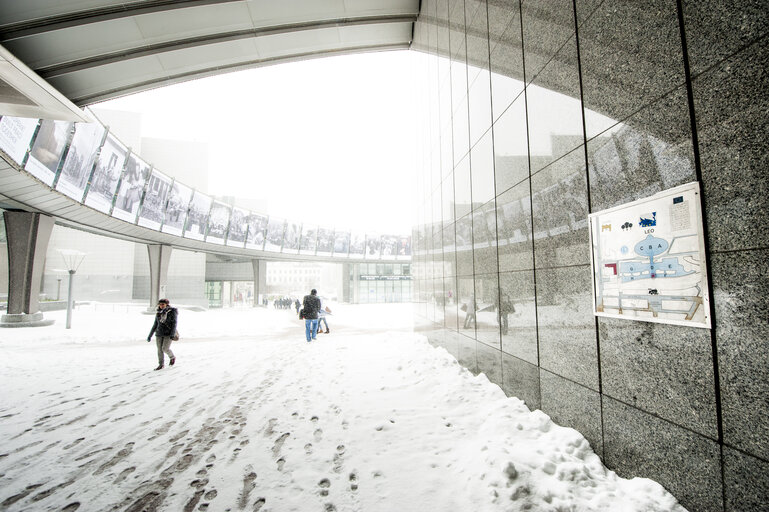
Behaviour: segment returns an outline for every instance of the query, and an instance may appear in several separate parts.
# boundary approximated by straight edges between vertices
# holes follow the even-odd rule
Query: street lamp
[[[73,276],[83,261],[86,255],[85,253],[75,250],[59,250],[65,263],[65,267],[69,274],[67,311],[66,324],[66,329],[70,329],[71,325],[72,305],[73,301],[72,297],[73,287]]]

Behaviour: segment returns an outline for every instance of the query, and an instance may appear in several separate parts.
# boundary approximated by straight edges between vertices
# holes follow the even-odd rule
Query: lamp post
[[[66,320],[66,329],[71,329],[71,321],[73,300],[72,296],[73,290],[73,277],[79,267],[82,263],[86,255],[87,254],[74,250],[60,250],[64,263],[69,275],[68,290],[67,315]]]

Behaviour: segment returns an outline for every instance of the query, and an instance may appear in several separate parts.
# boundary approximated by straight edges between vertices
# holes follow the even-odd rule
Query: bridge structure
[[[5,211],[11,269],[8,314],[0,325],[39,325],[35,292],[42,274],[39,253],[45,250],[52,223],[148,245],[151,263],[152,303],[163,290],[170,252],[174,248],[254,260],[255,277],[269,260],[344,262],[397,262],[410,260],[410,236],[351,232],[340,227],[324,228],[307,219],[282,219],[216,201],[203,190],[196,190],[153,167],[119,141],[86,107],[90,104],[162,86],[238,70],[324,56],[409,48],[420,3],[410,0],[347,2],[342,1],[277,3],[268,1],[218,0],[120,2],[105,0],[77,3],[10,1],[0,5],[0,205]]]

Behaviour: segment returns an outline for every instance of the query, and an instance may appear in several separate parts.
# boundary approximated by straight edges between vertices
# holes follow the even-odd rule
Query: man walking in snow
[[[320,299],[318,298],[316,289],[312,289],[310,294],[303,297],[303,316],[305,320],[306,334],[306,339],[308,343],[312,340],[316,340],[318,325],[318,317],[320,309]]]
[[[169,364],[173,367],[176,359],[170,348],[171,343],[174,338],[177,331],[177,319],[178,313],[176,308],[171,307],[168,299],[160,299],[158,302],[155,320],[146,342],[150,342],[153,334],[156,334],[156,339],[158,358],[158,367],[153,370],[157,370],[164,368],[164,353],[170,357]]]

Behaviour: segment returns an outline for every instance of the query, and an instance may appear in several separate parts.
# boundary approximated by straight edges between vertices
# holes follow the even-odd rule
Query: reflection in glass
[[[237,207],[232,207],[231,215],[227,237],[226,245],[238,247],[243,247],[246,241],[248,226],[248,211]]]
[[[38,123],[38,119],[3,116],[0,120],[0,149],[13,159],[17,164],[21,165],[26,154],[31,140]]]
[[[62,155],[74,124],[66,121],[42,120],[25,168],[28,172],[49,186],[53,184]]]
[[[231,214],[231,206],[227,204],[218,201],[214,201],[210,212],[208,224],[208,229],[205,241],[223,245],[226,236]]]
[[[270,217],[267,226],[264,250],[275,252],[280,252],[282,245],[286,222],[284,219]]]
[[[325,228],[319,228],[318,232],[317,245],[317,255],[329,256],[332,254],[334,241],[333,230]]]
[[[130,155],[119,186],[112,214],[115,217],[132,223],[136,222],[139,206],[144,188],[146,182],[150,173],[150,166],[134,154]]]
[[[75,133],[69,148],[56,184],[56,189],[79,202],[82,201],[86,185],[93,169],[99,147],[106,129],[98,123],[75,123]]]
[[[288,222],[286,226],[282,252],[295,254],[299,252],[300,245],[301,225],[297,223]]]
[[[316,251],[318,230],[317,226],[311,225],[303,225],[300,243],[300,254],[305,254],[314,255]]]
[[[86,197],[85,204],[104,213],[110,213],[118,183],[127,159],[128,149],[113,136],[109,134],[102,146]]]
[[[202,241],[205,237],[208,222],[208,218],[213,201],[211,197],[196,190],[193,195],[190,204],[184,235],[184,237]]]
[[[171,178],[155,170],[152,171],[144,198],[139,216],[138,224],[153,229],[159,230],[162,223],[167,196],[171,183]]]
[[[178,182],[174,182],[169,191],[167,205],[161,230],[163,232],[176,235],[181,237],[188,209],[192,195],[192,189],[183,184]]]

